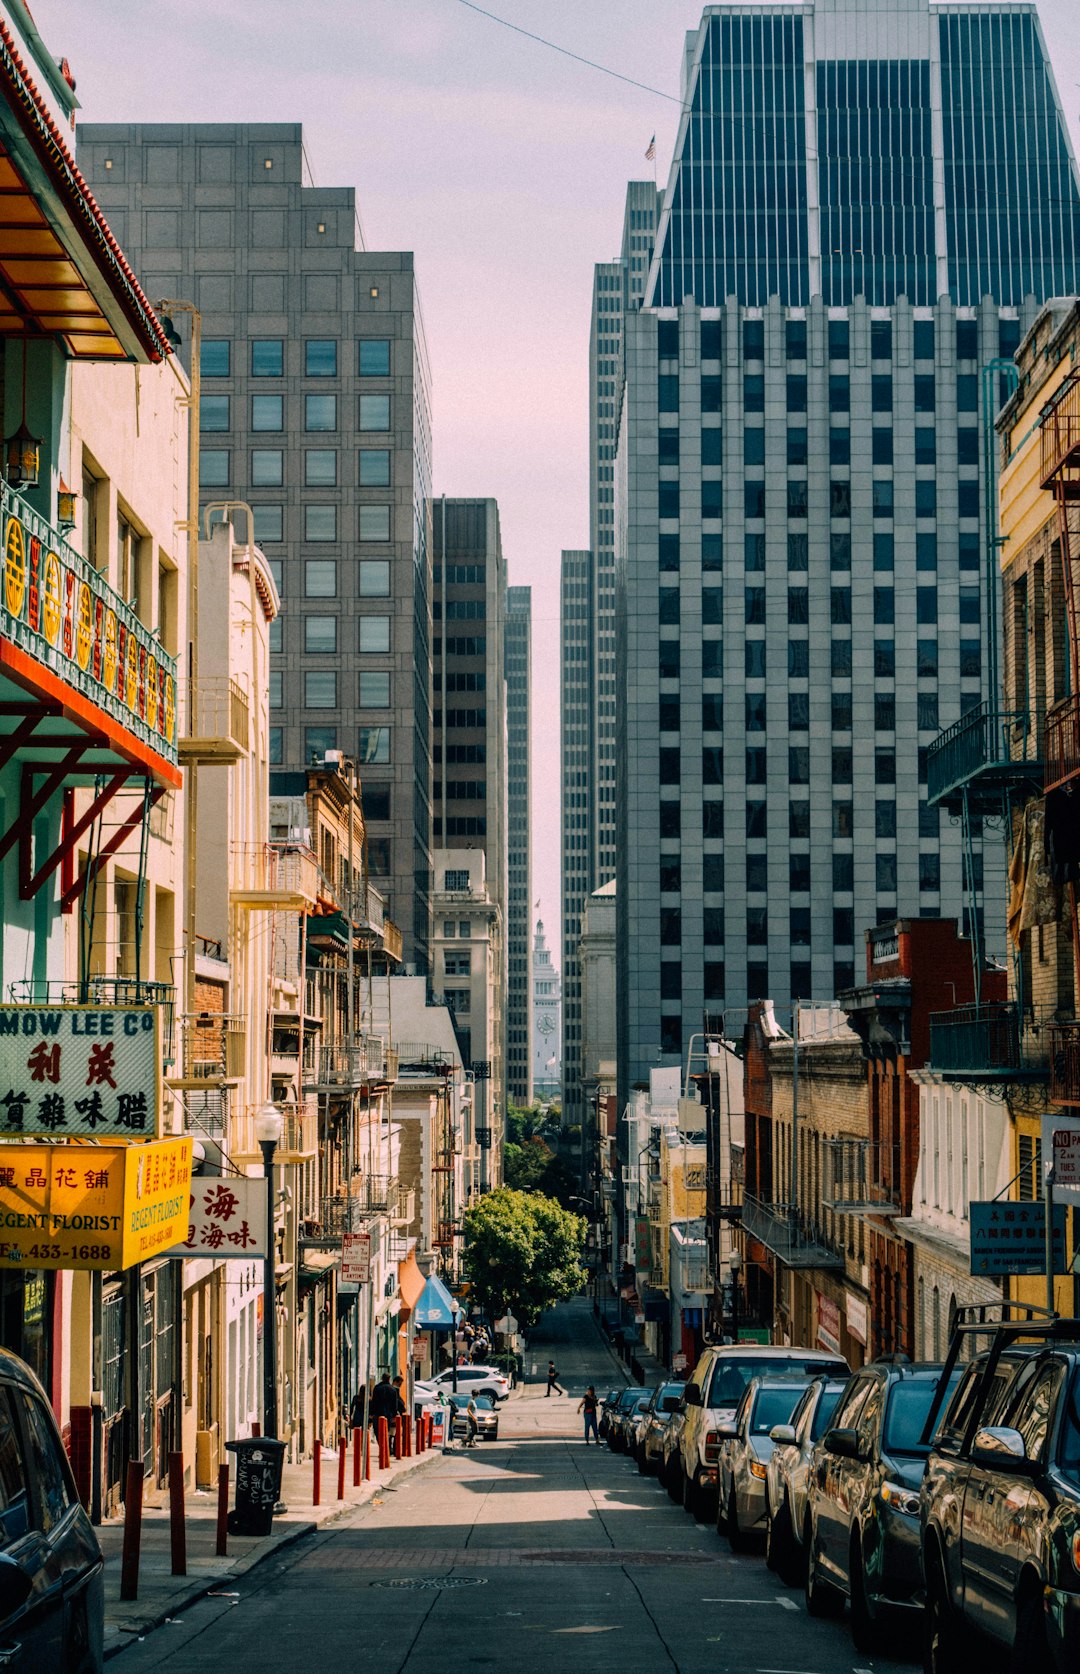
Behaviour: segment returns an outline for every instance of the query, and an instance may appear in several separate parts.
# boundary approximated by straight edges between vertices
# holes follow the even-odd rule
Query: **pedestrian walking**
[[[550,1397],[553,1388],[561,1395],[565,1396],[566,1392],[558,1383],[558,1375],[554,1360],[549,1360],[547,1376],[547,1385],[545,1393],[545,1398]]]
[[[478,1410],[475,1397],[471,1394],[466,1408],[467,1430],[466,1446],[472,1447],[476,1445],[479,1431],[478,1418]]]
[[[589,1445],[590,1431],[595,1442],[599,1447],[599,1439],[597,1425],[598,1399],[594,1387],[590,1384],[577,1410],[584,1413],[584,1437],[585,1445]]]
[[[365,1421],[366,1399],[366,1388],[361,1386],[354,1397],[351,1405],[350,1416],[350,1427],[363,1429]]]
[[[401,1408],[400,1396],[391,1381],[389,1372],[384,1372],[379,1383],[374,1387],[369,1404],[370,1423],[373,1430],[378,1434],[378,1420],[385,1417],[389,1426]]]

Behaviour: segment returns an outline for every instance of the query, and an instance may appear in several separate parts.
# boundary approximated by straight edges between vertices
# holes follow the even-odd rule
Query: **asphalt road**
[[[235,1594],[205,1599],[124,1652],[111,1666],[120,1674],[344,1674],[369,1665],[380,1674],[445,1674],[488,1665],[517,1674],[649,1674],[668,1669],[688,1674],[844,1674],[912,1668],[912,1663],[859,1657],[844,1625],[808,1619],[800,1596],[782,1588],[757,1556],[734,1557],[712,1529],[698,1527],[627,1460],[581,1442],[575,1398],[544,1397],[538,1384],[550,1352],[577,1395],[588,1381],[611,1387],[621,1380],[584,1307],[559,1312],[546,1333],[534,1333],[528,1360],[538,1359],[538,1382],[516,1392],[502,1408],[499,1441],[438,1456],[346,1520],[297,1543],[236,1583]]]

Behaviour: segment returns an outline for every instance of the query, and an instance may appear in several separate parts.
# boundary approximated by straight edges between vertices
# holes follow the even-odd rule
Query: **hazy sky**
[[[30,0],[49,50],[70,60],[86,121],[301,121],[315,183],[355,186],[367,247],[414,250],[433,371],[435,492],[497,497],[511,582],[533,585],[534,763],[534,884],[556,953],[559,882],[559,551],[588,545],[588,334],[592,263],[617,254],[626,180],[652,174],[642,155],[655,131],[660,183],[667,179],[678,106],[550,51],[449,0],[155,0]],[[487,0],[489,10],[625,75],[677,97],[683,34],[701,18],[698,0]],[[1040,12],[1075,145],[1080,135],[1080,8],[1077,0],[1040,0]]]

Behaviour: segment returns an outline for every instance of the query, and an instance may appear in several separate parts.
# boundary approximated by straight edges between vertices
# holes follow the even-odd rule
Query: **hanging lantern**
[[[31,435],[24,418],[18,428],[5,442],[7,482],[14,488],[31,488],[37,486],[39,479],[40,453],[41,441]]]
[[[77,503],[79,497],[77,491],[69,488],[61,477],[57,498],[57,520],[61,530],[68,531],[75,526],[77,519]]]

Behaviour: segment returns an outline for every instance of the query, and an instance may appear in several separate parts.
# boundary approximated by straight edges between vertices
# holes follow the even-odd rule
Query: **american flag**
[[[656,152],[656,137],[654,133],[651,139],[648,147],[645,153],[645,159],[651,161],[655,160]]]

